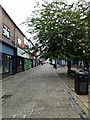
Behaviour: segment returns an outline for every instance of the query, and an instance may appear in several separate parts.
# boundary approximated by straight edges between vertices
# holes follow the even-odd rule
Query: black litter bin
[[[75,80],[75,90],[76,94],[81,95],[88,95],[88,72],[84,71],[82,72],[80,72],[76,73]]]

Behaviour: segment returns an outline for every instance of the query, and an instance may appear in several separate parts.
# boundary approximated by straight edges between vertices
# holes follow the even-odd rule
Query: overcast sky
[[[29,39],[30,35],[26,33],[26,27],[19,24],[25,21],[26,17],[29,17],[32,11],[35,4],[35,1],[33,0],[0,0],[0,3],[2,6],[4,8],[11,18],[21,30],[26,36],[27,37],[28,37]],[[76,2],[78,0],[67,0],[69,4],[73,2]],[[43,0],[38,0],[41,1]]]

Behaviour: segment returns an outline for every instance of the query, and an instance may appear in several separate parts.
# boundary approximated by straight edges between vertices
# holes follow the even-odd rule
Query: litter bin
[[[88,95],[88,72],[84,71],[82,72],[80,72],[76,73],[75,80],[75,90],[76,94],[81,95]]]

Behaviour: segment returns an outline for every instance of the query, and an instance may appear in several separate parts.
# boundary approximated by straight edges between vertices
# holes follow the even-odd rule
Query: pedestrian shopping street
[[[47,63],[47,64],[36,66],[38,67],[32,68],[24,72],[19,73],[15,75],[3,80],[2,85],[2,117],[5,118],[86,118],[87,116],[80,106],[77,103],[70,92],[67,88],[65,83],[62,78],[63,77],[58,76],[57,70],[54,69],[51,65]],[[73,94],[74,96],[74,92],[73,90]]]
[[[90,92],[89,94],[90,86],[90,2],[87,0],[69,0],[65,1],[57,0],[39,0],[19,1],[15,1],[15,3],[10,1],[0,0],[0,62],[0,99],[1,103],[0,112],[0,118],[4,118],[1,120],[8,120],[16,118],[19,120],[25,118],[78,118],[82,119],[86,118],[90,118]]]

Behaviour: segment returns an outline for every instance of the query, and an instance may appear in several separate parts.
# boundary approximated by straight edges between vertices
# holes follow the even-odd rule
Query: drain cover
[[[6,99],[11,97],[13,95],[11,94],[6,94],[2,96],[2,99]]]

